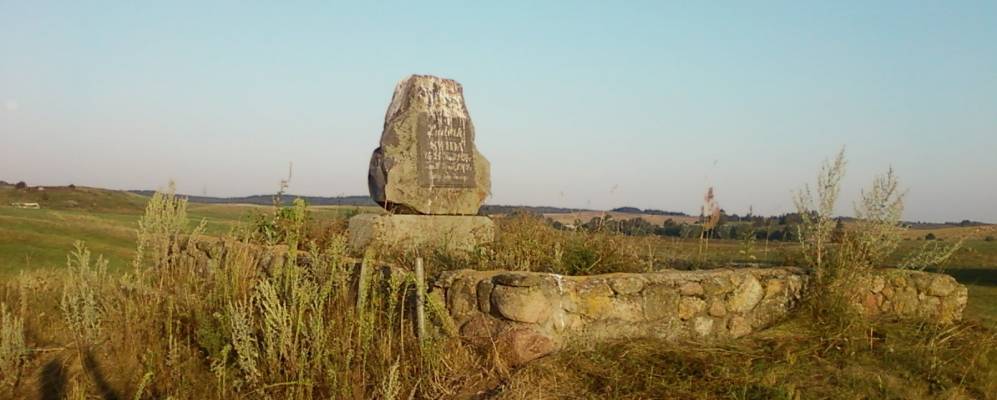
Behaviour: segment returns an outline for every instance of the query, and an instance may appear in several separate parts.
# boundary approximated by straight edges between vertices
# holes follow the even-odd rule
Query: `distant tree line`
[[[659,225],[652,223],[643,218],[615,219],[610,215],[593,218],[587,222],[577,221],[573,224],[565,224],[552,220],[548,220],[556,229],[575,230],[582,230],[594,232],[611,232],[634,236],[649,235],[683,238],[701,238],[743,240],[753,237],[758,240],[781,241],[795,241],[799,239],[798,227],[803,218],[797,213],[791,213],[770,217],[729,215],[721,211],[720,223],[715,227],[704,232],[703,219],[692,223],[679,223],[669,218]],[[845,226],[840,219],[835,231],[841,232]]]
[[[621,207],[610,210],[614,212],[639,214],[656,215],[679,216],[688,216],[688,214],[681,212],[668,211],[655,209],[642,209],[634,207]]]

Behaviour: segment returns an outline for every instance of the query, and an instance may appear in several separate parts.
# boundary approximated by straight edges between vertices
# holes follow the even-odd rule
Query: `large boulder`
[[[431,76],[413,75],[398,83],[386,114],[379,147],[373,153],[370,164],[368,180],[371,196],[378,203],[393,213],[455,215],[475,215],[490,192],[490,164],[478,151],[474,143],[475,131],[465,103],[461,86],[457,81]]]

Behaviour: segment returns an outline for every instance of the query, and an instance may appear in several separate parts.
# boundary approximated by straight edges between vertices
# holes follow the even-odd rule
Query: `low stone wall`
[[[968,300],[968,288],[958,283],[951,275],[913,271],[888,269],[879,271],[874,275],[861,281],[857,290],[857,302],[864,314],[874,317],[884,315],[905,318],[914,318],[944,323],[960,320]]]
[[[809,277],[803,269],[785,267],[706,270],[702,271],[667,271],[639,274],[622,273],[590,276],[563,276],[545,273],[461,270],[444,272],[433,284],[432,294],[445,304],[461,336],[473,343],[493,347],[510,365],[517,365],[556,351],[573,342],[625,338],[648,337],[676,340],[712,341],[740,337],[778,322],[796,305]],[[960,319],[967,300],[967,289],[948,275],[914,271],[882,270],[857,283],[854,303],[865,315],[913,318],[946,323]]]
[[[783,317],[798,300],[807,277],[802,270],[794,268],[747,268],[700,271],[668,271],[640,274],[625,273],[589,276],[563,276],[543,273],[463,270],[445,272],[434,284],[434,294],[442,297],[461,335],[471,341],[485,344],[492,343],[507,362],[516,365],[550,353],[574,341],[632,337],[654,337],[672,340],[689,339],[709,341],[724,338],[736,338],[770,325]]]

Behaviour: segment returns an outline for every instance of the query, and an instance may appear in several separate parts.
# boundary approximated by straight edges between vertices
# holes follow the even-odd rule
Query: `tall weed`
[[[0,393],[3,393],[7,386],[15,386],[21,374],[21,369],[28,355],[28,349],[25,343],[23,319],[8,311],[6,304],[0,302]]]
[[[106,269],[108,262],[101,256],[92,262],[90,251],[83,242],[79,241],[74,244],[75,249],[68,258],[67,263],[69,276],[64,287],[60,307],[67,326],[76,335],[76,339],[79,345],[96,343],[101,333],[104,321],[105,307],[106,300],[102,292],[107,276]]]

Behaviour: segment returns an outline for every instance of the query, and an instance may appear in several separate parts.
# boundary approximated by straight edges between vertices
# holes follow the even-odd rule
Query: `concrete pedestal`
[[[480,245],[494,240],[495,230],[494,223],[490,218],[482,216],[420,215],[391,215],[361,214],[351,218],[349,222],[350,245],[357,250],[373,245],[397,248],[444,248],[450,250],[458,250],[469,251]]]

